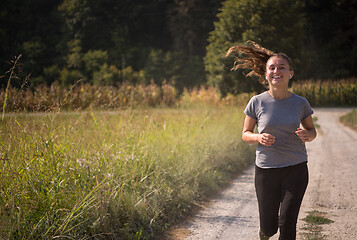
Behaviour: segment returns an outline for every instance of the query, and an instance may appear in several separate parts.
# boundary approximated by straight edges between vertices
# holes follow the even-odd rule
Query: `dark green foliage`
[[[305,13],[307,19],[306,30],[306,45],[305,47],[307,51],[305,69],[304,78],[312,77],[326,79],[333,79],[346,78],[357,75],[357,14],[357,1],[351,0],[327,0],[323,1],[313,0],[306,1]]]
[[[0,52],[0,66],[1,74],[5,72],[10,66],[6,63],[13,57],[23,53],[22,61],[24,62],[23,71],[29,75],[31,72],[32,77],[37,77],[42,74],[43,68],[47,67],[60,60],[63,53],[61,46],[66,40],[64,33],[63,20],[57,10],[57,6],[60,4],[60,0],[53,0],[49,1],[43,0],[26,1],[20,0],[5,0],[1,2],[0,19],[0,45],[2,46]],[[4,87],[6,80],[0,78],[0,86]],[[13,86],[20,86],[22,83],[12,82]]]
[[[56,80],[67,86],[79,80],[88,83],[98,83],[108,85],[114,85],[126,81],[133,83],[154,81],[160,85],[164,80],[173,84],[179,89],[195,87],[203,83],[208,83],[219,88],[223,94],[253,91],[259,92],[265,89],[254,79],[245,79],[243,72],[231,73],[232,60],[224,57],[225,51],[235,43],[253,40],[272,50],[285,52],[292,58],[295,65],[294,79],[305,79],[309,78],[330,79],[353,77],[357,75],[356,60],[357,62],[356,1],[350,0],[324,1],[310,0],[306,1],[298,0],[164,0],[147,1],[143,0],[89,0],[85,1],[79,0],[3,0],[0,12],[0,74],[4,73],[10,68],[7,62],[16,55],[23,54],[21,59],[24,76],[31,74],[29,86],[33,88],[41,84],[51,85]],[[24,83],[12,80],[13,87],[20,87]],[[0,87],[6,87],[6,78],[0,78]],[[122,74],[129,68],[135,74]],[[160,60],[154,58],[153,52],[159,53]],[[204,71],[203,57],[205,57],[205,67],[208,77]],[[222,10],[217,16],[218,8]]]
[[[204,67],[201,59],[197,56],[188,56],[180,52],[166,52],[166,53],[161,50],[152,50],[149,55],[147,63],[145,67],[146,78],[155,83],[160,84],[164,82],[167,82],[175,86],[180,92],[185,87],[191,88],[198,84],[203,84],[205,80],[204,77]]]
[[[160,49],[164,56],[172,56],[172,60],[162,59],[164,64],[163,68],[171,71],[163,71],[163,75],[155,77],[155,82],[161,84],[164,79],[174,83],[179,88],[197,86],[205,81],[203,62],[202,58],[205,53],[206,40],[209,31],[213,30],[213,24],[220,1],[188,0],[181,1],[165,0],[148,1],[138,0],[105,0],[101,1],[63,0],[50,1],[44,0],[26,1],[22,0],[4,1],[0,13],[0,42],[3,47],[0,51],[1,73],[5,72],[10,67],[6,62],[14,56],[23,53],[22,59],[24,72],[31,75],[31,81],[30,86],[34,87],[43,83],[49,85],[58,80],[64,85],[72,84],[79,80],[91,83],[114,85],[122,81],[134,82],[137,80],[117,76],[118,72],[130,67],[131,71],[139,72],[143,69],[158,64],[149,62],[151,58],[150,52]],[[150,82],[152,77],[150,73],[142,76],[147,76],[145,82]],[[5,79],[0,79],[0,84],[4,87],[6,83]],[[14,87],[22,84],[14,82]]]

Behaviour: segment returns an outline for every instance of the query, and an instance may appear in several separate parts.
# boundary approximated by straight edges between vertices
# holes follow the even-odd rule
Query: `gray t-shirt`
[[[258,144],[256,151],[256,165],[261,168],[277,168],[289,166],[301,163],[307,161],[307,154],[305,145],[295,133],[302,120],[313,114],[313,110],[311,109],[310,105],[306,99],[295,94],[288,98],[281,100],[273,98],[267,91],[251,98],[244,112],[244,113],[257,121],[257,129],[259,133],[268,133],[276,137],[273,146],[265,146]]]

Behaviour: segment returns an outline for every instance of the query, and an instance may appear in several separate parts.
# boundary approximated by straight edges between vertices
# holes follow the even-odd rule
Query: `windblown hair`
[[[282,53],[276,53],[263,47],[260,45],[252,41],[247,41],[247,44],[240,44],[232,47],[227,51],[226,56],[227,57],[234,54],[234,65],[231,71],[239,69],[239,68],[244,69],[248,69],[252,70],[245,76],[257,76],[261,84],[266,85],[267,81],[265,78],[266,64],[269,59],[274,56],[283,58],[287,61],[291,70],[293,69],[292,61],[290,59],[286,54]]]

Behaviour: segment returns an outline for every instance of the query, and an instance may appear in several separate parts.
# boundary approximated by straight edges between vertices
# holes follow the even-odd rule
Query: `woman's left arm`
[[[317,134],[313,121],[311,114],[310,116],[304,119],[301,123],[304,129],[298,128],[296,132],[295,132],[300,139],[304,142],[310,142],[316,138]]]

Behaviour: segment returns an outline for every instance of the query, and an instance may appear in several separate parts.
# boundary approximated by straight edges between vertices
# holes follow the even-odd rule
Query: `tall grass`
[[[254,159],[252,149],[241,142],[240,135],[243,115],[242,108],[203,106],[196,108],[125,110],[110,112],[89,111],[82,112],[7,114],[1,123],[0,134],[0,239],[151,239],[190,210],[194,202],[226,181],[238,172]]]
[[[7,83],[6,87],[3,91],[2,102],[2,121],[4,120],[7,103],[8,97],[8,92],[11,86],[11,80],[18,78],[16,73],[19,68],[20,63],[19,61],[22,55],[23,54],[20,54],[12,59],[10,62],[11,62],[11,67],[7,72],[6,71],[4,76],[1,76],[1,79],[2,78],[8,75]],[[24,80],[26,81],[29,76]]]

